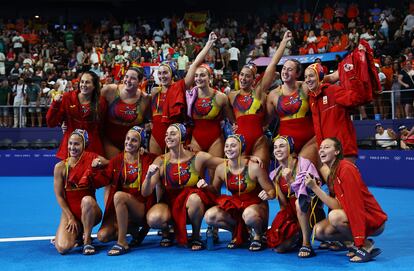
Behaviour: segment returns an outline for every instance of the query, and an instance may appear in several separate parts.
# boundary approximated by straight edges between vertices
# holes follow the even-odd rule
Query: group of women
[[[380,253],[368,236],[381,233],[387,217],[364,184],[357,169],[352,163],[356,154],[355,133],[347,111],[366,98],[358,76],[344,75],[355,81],[345,88],[331,83],[344,74],[325,76],[321,64],[312,64],[305,71],[305,82],[297,81],[301,72],[301,64],[293,59],[284,63],[281,74],[284,85],[267,93],[286,45],[292,38],[292,32],[286,31],[277,51],[262,76],[258,76],[256,66],[249,64],[243,67],[239,74],[240,90],[231,92],[228,96],[211,88],[209,83],[213,75],[211,69],[202,63],[217,37],[212,32],[206,44],[189,68],[184,79],[174,82],[170,65],[161,65],[158,70],[159,85],[147,96],[139,87],[144,75],[140,69],[129,68],[121,85],[106,85],[101,89],[95,73],[85,72],[81,77],[78,90],[56,97],[47,115],[48,126],[55,126],[65,122],[67,126],[57,157],[63,160],[56,165],[54,175],[56,196],[62,209],[62,214],[55,240],[56,249],[63,254],[79,244],[83,245],[82,254],[89,255],[96,253],[90,237],[92,228],[103,219],[97,238],[102,242],[117,240],[107,255],[122,255],[142,242],[151,227],[162,231],[160,246],[167,247],[176,242],[193,250],[205,249],[200,233],[202,219],[212,227],[228,229],[233,236],[227,246],[230,250],[249,242],[249,251],[260,251],[267,245],[282,253],[300,247],[298,256],[304,258],[316,255],[310,242],[312,231],[316,239],[323,241],[340,241],[346,244],[351,262],[367,262]],[[273,154],[278,166],[268,175],[267,170],[270,166],[269,141],[263,132],[275,117],[279,120],[279,135],[273,139]],[[268,231],[269,199],[278,198],[281,208]],[[96,202],[95,189],[105,186],[105,210],[104,215]],[[224,119],[232,125],[233,133],[225,139],[221,129]],[[143,142],[147,132],[144,127],[148,122],[151,134],[147,150]],[[186,224],[192,224],[192,236],[187,236]],[[323,203],[330,208],[326,219],[323,209]],[[354,63],[348,65],[344,72],[352,72]],[[327,183],[328,194],[319,187]],[[223,183],[227,192],[221,196]],[[133,238],[127,242],[127,233]],[[342,159],[346,156],[351,162]]]

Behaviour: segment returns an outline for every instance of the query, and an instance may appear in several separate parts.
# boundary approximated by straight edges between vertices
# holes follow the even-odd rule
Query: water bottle
[[[214,237],[213,228],[212,226],[208,226],[206,233],[207,249],[208,250],[213,250],[214,248]]]

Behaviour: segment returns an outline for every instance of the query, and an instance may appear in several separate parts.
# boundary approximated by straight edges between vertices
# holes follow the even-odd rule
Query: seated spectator
[[[391,149],[397,146],[396,135],[396,133],[390,128],[386,129],[385,131],[381,123],[378,123],[375,125],[376,131],[375,137],[377,146],[381,148],[387,149]]]
[[[414,149],[414,135],[412,132],[414,131],[414,127],[411,129],[411,133],[405,125],[401,125],[398,129],[400,133],[400,137],[401,141],[400,143],[401,149],[407,150],[410,149]]]

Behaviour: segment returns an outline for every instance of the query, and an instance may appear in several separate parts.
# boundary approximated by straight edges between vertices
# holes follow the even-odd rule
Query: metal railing
[[[358,148],[361,149],[381,150],[393,149],[396,150],[404,150],[401,146],[401,141],[403,141],[399,138],[395,139],[382,139],[368,138],[366,139],[358,139],[357,142]],[[394,140],[397,144],[390,146],[381,146],[381,143],[388,142],[394,142]]]
[[[373,102],[364,105],[355,109],[351,116],[353,120],[358,119],[370,119],[374,120],[389,119],[396,119],[407,118],[405,111],[404,106],[404,101],[401,96],[403,92],[404,93],[410,92],[414,99],[414,89],[407,89],[403,90],[389,90],[383,91],[381,95],[375,98]],[[414,110],[409,117],[408,118],[413,118],[414,114]]]
[[[50,106],[51,105],[22,105],[18,106],[8,105],[0,105],[0,109],[5,108],[9,109],[8,116],[11,120],[10,120],[13,124],[13,128],[15,125],[15,109],[18,108],[18,127],[14,127],[17,128],[23,128],[26,126],[28,117],[27,118],[27,114],[30,114],[27,109],[32,108],[37,109],[35,108],[39,108],[43,110],[41,112],[43,116],[44,122],[44,124],[46,119],[45,116],[47,111]],[[0,110],[0,118],[4,118],[3,112],[4,111]],[[32,113],[36,113],[38,112],[34,112]]]

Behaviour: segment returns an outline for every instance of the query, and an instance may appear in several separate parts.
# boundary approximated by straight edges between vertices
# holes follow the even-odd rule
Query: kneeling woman
[[[232,232],[232,241],[228,244],[228,248],[232,249],[241,245],[247,240],[248,236],[247,226],[255,232],[249,248],[250,251],[257,251],[262,249],[262,236],[267,227],[268,211],[268,206],[266,200],[274,198],[275,192],[270,182],[264,169],[256,163],[243,158],[240,154],[244,151],[245,143],[243,136],[239,135],[230,135],[225,142],[224,153],[228,159],[218,166],[216,169],[212,187],[218,195],[224,182],[226,186],[227,190],[231,192],[233,196],[223,195],[217,199],[218,205],[208,210],[205,215],[206,223],[210,225],[226,229]],[[208,186],[206,184],[201,186]]]
[[[289,136],[277,136],[274,140],[274,149],[273,154],[279,165],[275,170],[270,173],[270,178],[274,183],[276,190],[276,196],[279,202],[280,210],[274,219],[271,227],[267,232],[267,243],[269,247],[274,247],[277,252],[284,253],[296,248],[300,240],[302,240],[302,245],[297,257],[306,258],[316,256],[310,244],[311,222],[314,224],[325,217],[323,210],[320,204],[317,205],[317,198],[312,198],[308,195],[304,181],[306,174],[310,173],[317,178],[319,177],[316,167],[308,160],[300,156],[298,158],[294,153],[294,145],[293,138]]]
[[[381,250],[373,247],[374,243],[372,239],[367,239],[368,236],[376,236],[382,233],[384,229],[387,216],[377,202],[364,183],[356,166],[352,163],[343,159],[342,145],[337,138],[328,138],[322,141],[319,152],[321,162],[328,166],[330,170],[328,181],[329,195],[320,189],[315,180],[312,176],[308,175],[305,180],[306,184],[331,210],[327,219],[320,222],[315,225],[315,235],[318,240],[325,241],[353,241],[354,245],[348,254],[351,262],[367,262],[379,254]]]
[[[112,247],[108,254],[110,256],[114,256],[124,254],[128,251],[130,246],[135,246],[142,242],[148,232],[149,227],[146,224],[145,216],[147,211],[155,201],[153,196],[143,197],[141,194],[141,186],[149,166],[154,160],[155,156],[147,153],[140,154],[140,149],[142,140],[145,136],[144,131],[140,126],[133,126],[126,134],[124,146],[124,151],[110,160],[108,166],[103,170],[99,171],[95,178],[103,180],[101,182],[111,183],[111,187],[105,210],[104,218],[101,229],[98,233],[98,239],[107,241],[117,239],[117,244]],[[133,237],[132,241],[128,244],[126,237],[127,231],[131,233]],[[137,230],[142,227],[140,231]]]
[[[68,158],[56,164],[54,171],[54,189],[57,200],[62,210],[61,220],[55,238],[55,246],[59,253],[64,254],[76,246],[79,240],[83,235],[83,254],[88,255],[95,254],[95,249],[92,245],[91,234],[92,228],[100,222],[102,217],[102,213],[95,199],[95,189],[101,186],[99,183],[94,183],[91,178],[91,168],[92,162],[96,157],[106,162],[103,157],[100,157],[97,154],[85,151],[88,144],[88,133],[84,130],[76,129],[71,134],[68,140]]]
[[[215,198],[214,194],[208,191],[197,188],[199,177],[206,167],[212,169],[222,162],[222,158],[214,157],[207,153],[203,152],[194,153],[184,149],[183,144],[187,132],[183,124],[173,124],[168,127],[165,138],[166,145],[169,150],[165,155],[159,156],[149,168],[146,178],[142,188],[142,195],[145,197],[149,196],[154,190],[157,185],[165,189],[162,202],[155,205],[147,212],[147,222],[153,228],[157,228],[162,229],[164,233],[160,245],[166,247],[172,245],[171,237],[167,235],[170,223],[173,222],[177,241],[179,245],[187,245],[187,240],[186,221],[190,222],[192,226],[192,236],[190,244],[191,250],[199,250],[204,248],[204,244],[200,241],[200,231],[201,223],[205,210],[215,204]]]

